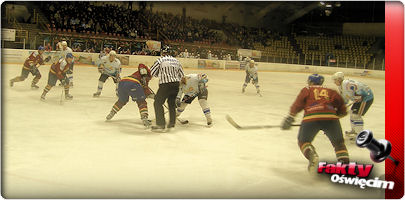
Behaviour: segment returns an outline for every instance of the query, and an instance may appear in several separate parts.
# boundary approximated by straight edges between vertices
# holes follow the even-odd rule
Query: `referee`
[[[165,121],[163,105],[167,99],[168,103],[170,119],[169,123],[167,128],[171,128],[175,126],[176,115],[175,108],[175,102],[177,94],[179,90],[179,83],[184,74],[182,67],[179,61],[175,58],[167,54],[167,50],[163,50],[163,57],[157,59],[151,68],[151,75],[159,78],[159,88],[156,94],[155,98],[154,105],[156,120],[156,126],[152,126],[152,131],[162,131],[165,129],[166,121]]]

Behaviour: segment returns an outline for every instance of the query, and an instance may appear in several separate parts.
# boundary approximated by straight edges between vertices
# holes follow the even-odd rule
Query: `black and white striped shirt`
[[[165,56],[160,58],[155,62],[151,68],[151,75],[159,78],[159,84],[174,82],[180,82],[181,79],[184,75],[184,73],[181,65],[179,61],[175,58],[171,56]]]

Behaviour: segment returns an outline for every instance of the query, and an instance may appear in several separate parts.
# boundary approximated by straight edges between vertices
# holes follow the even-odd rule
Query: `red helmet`
[[[145,65],[141,63],[138,65],[138,70],[141,76],[147,75],[147,76],[151,77],[151,73],[149,68]]]

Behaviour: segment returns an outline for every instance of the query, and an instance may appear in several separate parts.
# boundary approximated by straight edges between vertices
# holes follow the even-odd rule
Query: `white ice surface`
[[[215,126],[211,128],[204,127],[205,119],[197,100],[184,111],[181,117],[190,121],[190,125],[177,125],[175,129],[168,133],[155,133],[143,129],[136,103],[131,101],[109,122],[104,121],[116,100],[113,81],[107,80],[100,98],[93,98],[92,94],[96,91],[99,74],[96,68],[75,65],[74,86],[70,92],[75,98],[60,105],[61,87],[55,87],[48,93],[46,103],[39,100],[48,79],[49,65],[39,67],[43,78],[39,81],[40,90],[30,90],[32,76],[23,82],[15,83],[14,87],[10,88],[7,81],[21,73],[21,64],[2,64],[2,100],[3,104],[2,129],[2,173],[3,179],[2,195],[7,198],[383,198],[384,190],[370,189],[362,190],[357,187],[334,184],[325,176],[313,179],[306,173],[307,161],[300,152],[297,143],[298,127],[284,132],[277,128],[257,130],[238,131],[225,120],[225,115],[229,114],[241,125],[279,125],[301,88],[305,86],[308,73],[259,72],[259,79],[263,97],[256,96],[254,85],[249,85],[245,94],[240,93],[245,75],[243,71],[229,71],[211,70],[205,71],[209,77],[209,102]],[[375,96],[374,103],[365,116],[365,128],[372,130],[376,138],[385,138],[385,80],[356,77],[354,78],[366,83],[373,89]],[[314,142],[321,160],[336,162],[333,148],[325,135],[319,133]],[[352,160],[361,163],[371,163],[368,149],[361,149],[351,142],[347,146]],[[375,164],[371,178],[384,174],[384,163]],[[343,130],[350,130],[349,117],[341,119]],[[148,100],[150,118],[154,119],[153,101]],[[135,72],[134,68],[123,68],[122,76]],[[329,76],[326,75],[325,85],[336,88]],[[156,78],[149,83],[152,89],[157,90],[158,84]],[[195,73],[204,71],[185,69],[186,73]],[[299,124],[302,113],[295,119]]]

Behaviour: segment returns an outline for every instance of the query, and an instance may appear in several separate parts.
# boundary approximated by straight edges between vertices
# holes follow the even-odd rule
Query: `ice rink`
[[[99,75],[95,67],[75,65],[74,78],[74,87],[70,89],[74,99],[60,104],[62,87],[55,87],[48,93],[46,103],[39,100],[48,79],[49,65],[41,66],[42,78],[39,83],[40,90],[30,90],[31,75],[23,82],[15,83],[14,87],[9,87],[9,80],[21,74],[22,64],[2,64],[2,158],[2,193],[4,198],[384,198],[384,189],[361,189],[357,186],[350,186],[332,183],[326,175],[314,178],[307,174],[307,161],[301,153],[297,144],[298,127],[283,132],[278,128],[240,131],[231,126],[224,118],[228,114],[241,125],[279,125],[301,89],[305,86],[309,73],[259,72],[259,81],[263,97],[257,96],[253,85],[248,85],[246,93],[242,94],[241,90],[245,75],[245,71],[201,70],[184,69],[186,73],[206,72],[209,76],[208,99],[213,117],[214,125],[210,128],[205,127],[206,121],[197,100],[187,107],[180,118],[191,121],[188,125],[176,125],[175,129],[167,133],[154,133],[143,128],[136,103],[131,101],[109,122],[104,121],[116,100],[113,81],[107,80],[100,98],[93,98],[92,94],[96,91]],[[385,138],[385,80],[353,76],[352,78],[368,84],[374,92],[375,100],[365,117],[365,128],[373,131],[375,138]],[[326,136],[320,132],[313,142],[322,161],[336,162],[335,155],[332,146]],[[352,160],[366,165],[371,163],[368,149],[360,149],[353,143],[346,143]],[[374,166],[372,178],[384,174],[384,163],[379,163]],[[343,130],[350,130],[349,117],[341,119]],[[153,101],[148,99],[150,119],[154,119]],[[325,75],[325,85],[336,89],[329,75]],[[122,77],[135,72],[135,68],[123,68]],[[149,85],[155,92],[158,87],[158,79],[153,79]],[[296,123],[301,122],[302,112],[296,118]]]

